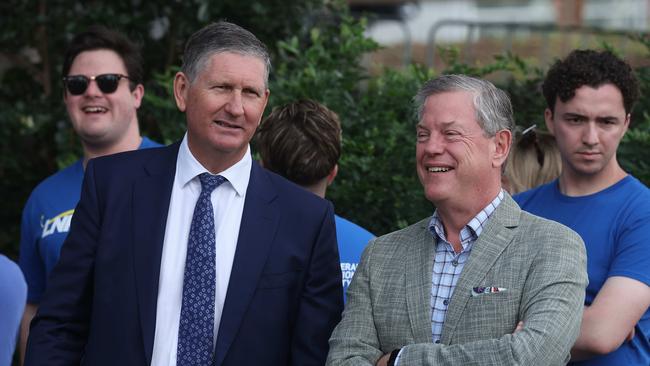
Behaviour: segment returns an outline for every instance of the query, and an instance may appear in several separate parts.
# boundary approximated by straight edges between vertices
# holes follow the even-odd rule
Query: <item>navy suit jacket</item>
[[[80,201],[75,211],[69,235],[62,249],[60,260],[50,276],[47,290],[31,327],[26,365],[150,365],[152,357],[162,248],[179,143],[166,147],[128,152],[91,160],[87,166]],[[215,348],[215,365],[323,365],[328,351],[328,339],[340,316],[343,307],[340,270],[332,207],[330,203],[263,169],[253,162],[233,265]]]

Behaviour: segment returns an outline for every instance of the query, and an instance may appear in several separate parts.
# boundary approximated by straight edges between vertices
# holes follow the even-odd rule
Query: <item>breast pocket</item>
[[[513,332],[518,321],[518,316],[520,304],[520,294],[518,290],[509,290],[496,293],[486,293],[475,296],[471,296],[468,302],[463,318],[465,325],[462,329],[470,330],[467,335],[474,340],[496,338]]]
[[[258,289],[266,289],[283,288],[296,286],[300,275],[300,271],[289,271],[291,272],[277,273],[263,273],[258,286]]]

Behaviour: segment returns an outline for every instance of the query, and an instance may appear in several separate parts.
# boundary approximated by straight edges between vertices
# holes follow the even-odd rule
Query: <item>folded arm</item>
[[[578,335],[582,313],[586,283],[586,260],[583,242],[574,234],[559,237],[553,233],[550,239],[557,242],[538,253],[527,274],[522,273],[526,278],[520,308],[524,328],[514,333],[517,324],[513,324],[513,332],[497,338],[449,345],[429,343],[404,344],[400,356],[399,365],[447,365],[472,364],[493,365],[552,365],[565,363],[568,359],[569,351]],[[343,320],[336,329],[330,341],[331,350],[328,359],[328,365],[375,365],[381,357],[392,350],[380,343],[370,300],[369,269],[372,256],[365,252],[348,292],[348,301]]]
[[[650,287],[644,283],[631,278],[616,276],[607,279],[590,306],[585,307],[581,326],[580,335],[571,352],[572,361],[581,360],[613,352],[626,340],[642,316],[647,310],[650,305]]]

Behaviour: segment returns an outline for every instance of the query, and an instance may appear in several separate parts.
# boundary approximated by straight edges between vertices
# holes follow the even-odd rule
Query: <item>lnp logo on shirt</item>
[[[52,218],[48,219],[43,222],[43,218],[41,224],[43,229],[41,238],[44,238],[55,233],[66,233],[69,231],[70,223],[75,209],[72,209],[67,211],[63,212]]]
[[[339,265],[341,265],[342,277],[342,284],[345,289],[349,285],[354,274],[357,266],[357,263],[352,263],[344,262]]]

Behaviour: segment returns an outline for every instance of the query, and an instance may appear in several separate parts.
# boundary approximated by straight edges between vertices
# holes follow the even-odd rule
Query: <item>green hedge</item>
[[[535,123],[542,127],[544,102],[537,88],[546,70],[533,67],[515,55],[497,55],[491,63],[482,66],[468,65],[458,61],[458,52],[452,48],[443,50],[448,68],[434,72],[416,64],[401,70],[385,69],[371,76],[365,69],[366,55],[379,47],[364,35],[365,21],[351,18],[342,4],[320,6],[318,1],[259,1],[249,2],[223,1],[217,5],[207,1],[193,0],[156,8],[146,2],[133,2],[80,5],[73,1],[45,2],[50,7],[46,15],[27,17],[35,12],[33,1],[17,5],[12,14],[23,14],[0,24],[0,43],[4,49],[19,51],[25,44],[39,47],[39,28],[48,30],[49,59],[23,67],[17,59],[14,66],[2,74],[0,93],[0,116],[2,144],[0,158],[1,195],[7,199],[0,216],[0,251],[16,258],[18,251],[20,216],[23,204],[32,188],[42,179],[79,157],[79,144],[69,125],[61,99],[58,71],[60,67],[60,50],[71,35],[89,24],[110,18],[109,24],[132,34],[140,34],[145,45],[148,69],[145,100],[139,114],[143,133],[165,144],[177,140],[184,131],[184,118],[176,109],[171,96],[171,81],[178,66],[178,54],[184,39],[210,19],[227,18],[250,28],[271,46],[274,68],[271,79],[271,97],[267,112],[275,106],[297,98],[310,98],[320,101],[339,114],[343,125],[343,151],[339,175],[327,193],[339,214],[362,225],[376,234],[381,234],[403,227],[432,213],[433,206],[424,199],[415,171],[415,121],[411,101],[420,84],[438,73],[460,72],[489,78],[511,94],[517,123],[525,127]],[[626,169],[646,183],[650,184],[650,102],[644,97],[633,113],[634,124],[620,147],[620,159]],[[173,21],[166,36],[156,42],[149,37],[148,23],[167,14]],[[650,92],[650,68],[637,69],[645,96]],[[647,38],[638,38],[646,47],[650,55],[650,43]],[[44,69],[49,69],[49,80],[42,77]]]

